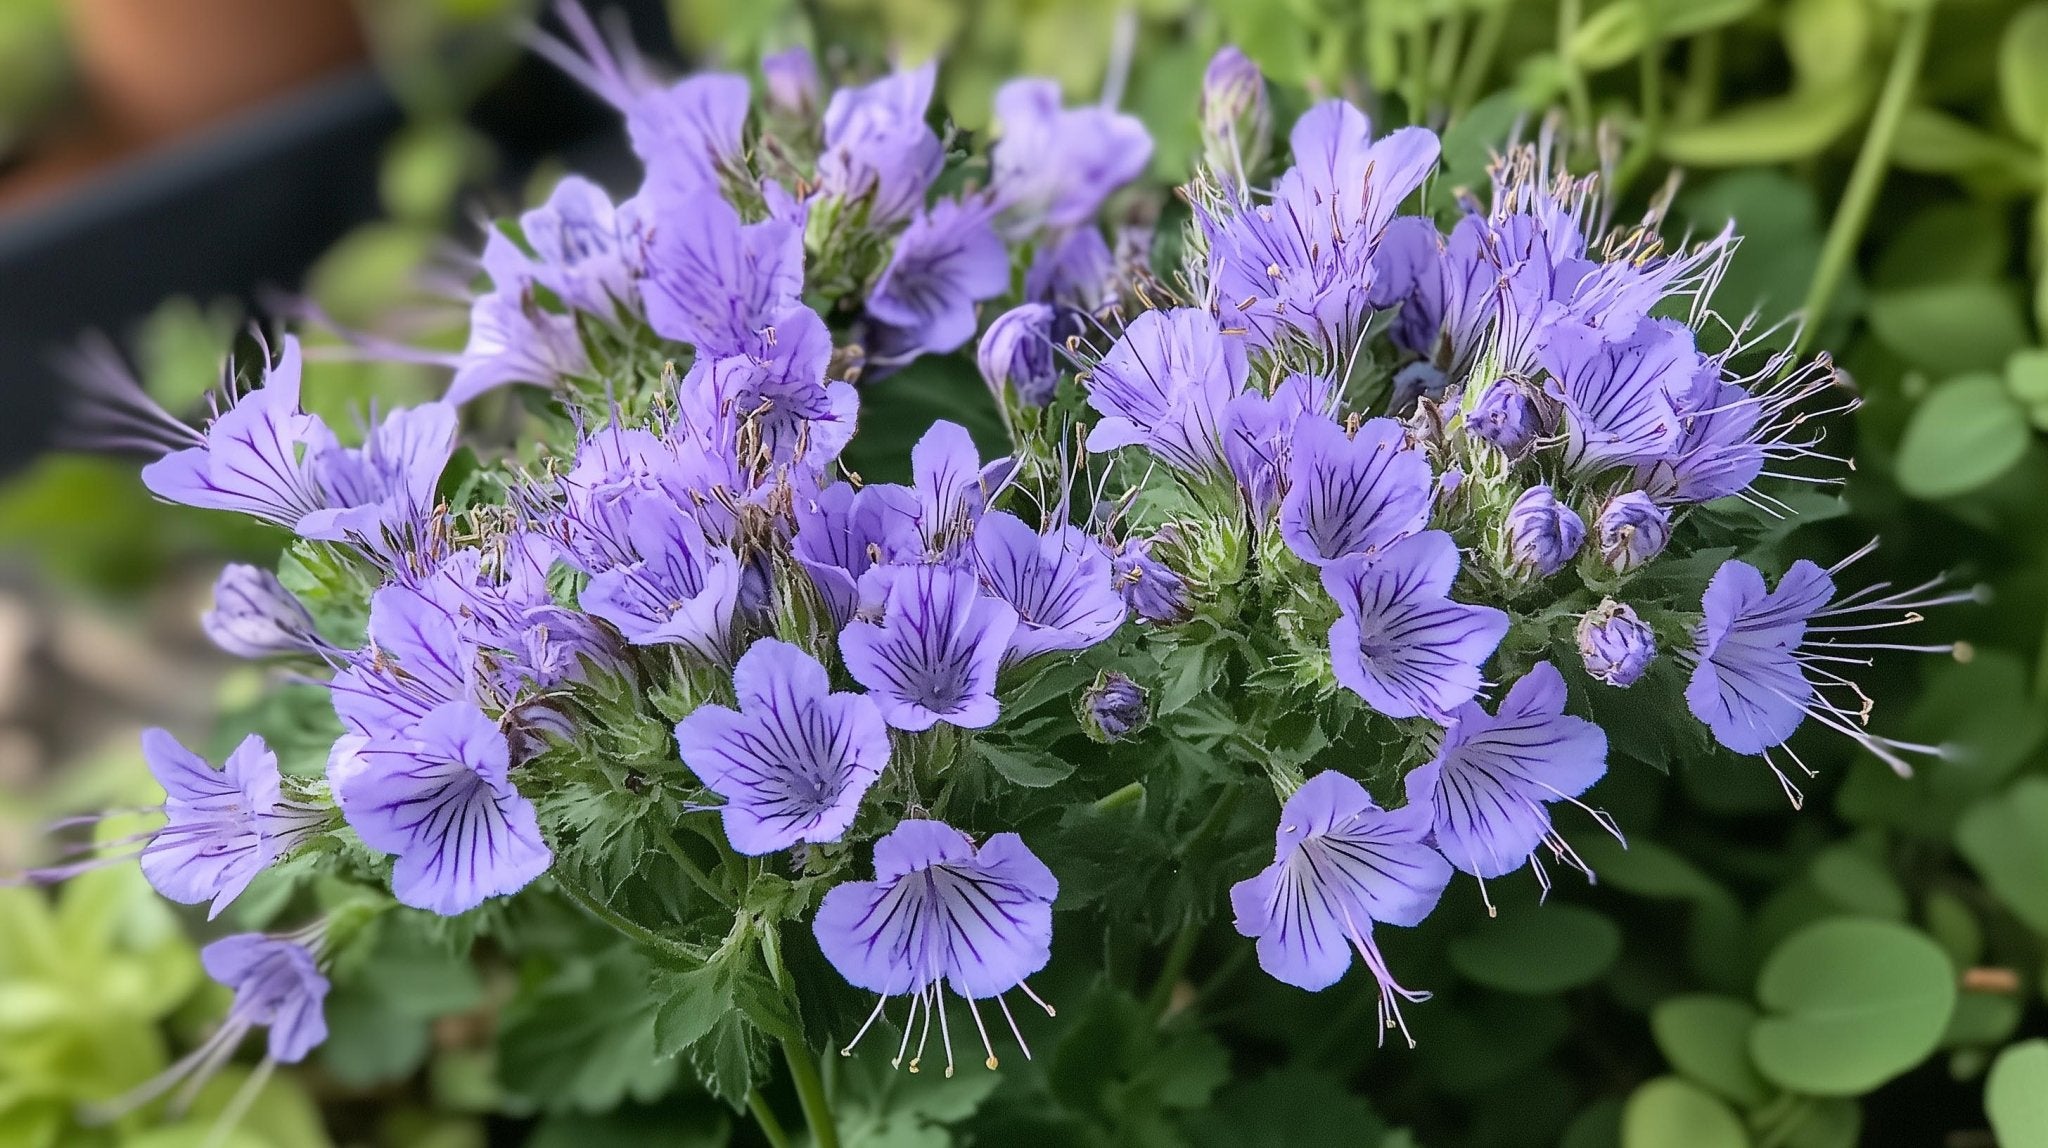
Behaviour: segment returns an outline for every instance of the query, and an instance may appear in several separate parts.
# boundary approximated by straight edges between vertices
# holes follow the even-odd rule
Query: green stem
[[[1795,350],[1802,355],[1809,350],[1824,322],[1833,297],[1863,235],[1888,165],[1894,138],[1916,82],[1928,42],[1933,6],[1925,5],[1908,12],[1879,99],[1828,234],[1802,309],[1804,320]]]
[[[1663,128],[1664,106],[1662,65],[1665,45],[1659,20],[1660,10],[1657,3],[1643,0],[1642,7],[1648,33],[1648,41],[1639,57],[1639,97],[1641,108],[1639,131],[1617,173],[1615,195],[1619,199],[1656,154]]]
[[[1146,790],[1142,782],[1134,781],[1096,800],[1092,805],[1097,812],[1107,812],[1136,802],[1144,797]]]
[[[1506,1],[1495,4],[1483,14],[1464,55],[1452,93],[1450,113],[1453,121],[1476,103],[1493,66],[1512,5]]]
[[[1556,53],[1566,72],[1566,95],[1571,117],[1575,128],[1583,132],[1590,132],[1594,126],[1590,92],[1585,75],[1572,56],[1572,41],[1579,26],[1582,14],[1581,0],[1560,0],[1558,13]]]
[[[1439,25],[1433,47],[1426,79],[1426,98],[1448,101],[1467,28],[1467,17],[1461,12],[1446,17]]]
[[[762,1131],[763,1136],[773,1148],[792,1148],[793,1142],[758,1089],[749,1092],[747,1099],[748,1108]]]
[[[1156,1022],[1164,1018],[1172,1001],[1173,991],[1185,970],[1200,935],[1200,928],[1195,922],[1189,922],[1182,927],[1169,950],[1159,975],[1147,999],[1147,1010]]]
[[[781,1043],[788,1066],[816,1148],[839,1148],[839,1139],[821,1077],[809,1049],[797,1041],[785,1037]]]
[[[2037,656],[2034,685],[2034,696],[2039,703],[2048,704],[2048,631],[2044,631]]]
[[[671,834],[661,834],[658,839],[661,847],[691,881],[720,904],[728,908],[733,907],[733,899],[729,892],[722,888],[690,858]]]
[[[578,887],[558,874],[555,883],[566,897],[589,915],[635,943],[696,964],[703,964],[709,957],[697,946],[662,935],[625,917],[601,902],[589,892]]]

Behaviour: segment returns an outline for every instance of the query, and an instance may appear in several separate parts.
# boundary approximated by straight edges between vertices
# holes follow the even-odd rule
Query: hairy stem
[[[704,964],[708,955],[699,947],[658,933],[629,919],[603,903],[591,893],[557,874],[555,878],[557,888],[572,902],[597,921],[606,925],[636,944],[694,964]]]
[[[1827,315],[1832,299],[1862,237],[1888,165],[1893,142],[1922,65],[1928,41],[1933,9],[1929,4],[1908,12],[1882,89],[1844,193],[1832,221],[1802,309],[1804,319],[1795,350],[1802,355],[1808,351]]]

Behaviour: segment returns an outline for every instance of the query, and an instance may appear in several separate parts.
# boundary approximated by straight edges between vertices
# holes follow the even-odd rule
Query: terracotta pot
[[[338,69],[363,56],[364,42],[352,0],[67,0],[81,73],[106,127],[126,141],[140,144],[173,136]]]

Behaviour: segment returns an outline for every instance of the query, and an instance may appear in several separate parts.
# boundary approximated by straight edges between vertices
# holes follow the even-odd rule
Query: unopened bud
[[[1655,634],[1628,605],[1605,599],[1599,607],[1581,616],[1576,631],[1577,642],[1588,675],[1611,686],[1626,688],[1639,679],[1657,655]]]
[[[1507,519],[1508,563],[1516,573],[1526,577],[1548,577],[1564,567],[1580,549],[1585,537],[1585,526],[1579,515],[1568,506],[1558,501],[1549,485],[1538,485],[1524,492],[1510,508]]]
[[[1630,491],[1609,500],[1596,517],[1595,529],[1601,557],[1608,566],[1619,573],[1629,572],[1656,558],[1664,549],[1670,538],[1670,518],[1668,512],[1641,491]]]

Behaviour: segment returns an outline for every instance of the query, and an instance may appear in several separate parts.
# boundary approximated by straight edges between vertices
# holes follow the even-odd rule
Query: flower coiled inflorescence
[[[991,1068],[999,1060],[977,1002],[993,998],[1019,1047],[1025,1038],[1003,997],[1050,961],[1058,880],[1017,824],[950,820],[1029,802],[973,804],[961,791],[1013,785],[1015,757],[1054,757],[1040,701],[1068,697],[1058,722],[1113,752],[1147,738],[1196,693],[1229,691],[1248,746],[1264,743],[1259,714],[1303,716],[1325,734],[1306,755],[1230,763],[1236,788],[1270,792],[1280,808],[1272,866],[1215,895],[1276,978],[1320,990],[1360,958],[1378,985],[1384,1026],[1424,995],[1394,979],[1373,929],[1421,922],[1459,871],[1485,881],[1581,856],[1550,820],[1607,772],[1609,741],[1577,691],[1651,689],[1659,672],[1683,671],[1685,711],[1727,749],[1775,762],[1808,716],[1898,765],[1918,747],[1876,737],[1842,667],[1866,656],[1853,632],[1955,598],[1936,587],[1835,595],[1830,573],[1802,560],[1777,585],[1734,556],[1680,598],[1679,563],[1711,553],[1689,528],[1700,503],[1737,498],[1785,514],[1772,476],[1820,457],[1811,419],[1834,384],[1828,368],[1735,370],[1744,342],[1707,354],[1698,341],[1734,235],[1666,251],[1651,218],[1607,235],[1596,180],[1568,177],[1549,136],[1499,158],[1490,202],[1458,201],[1430,216],[1438,140],[1421,127],[1383,134],[1341,100],[1316,105],[1293,127],[1290,166],[1254,187],[1269,141],[1264,83],[1241,54],[1219,56],[1204,96],[1208,165],[1191,184],[1186,264],[1155,271],[1101,224],[1105,204],[1149,162],[1144,128],[1111,108],[1064,107],[1050,82],[1021,80],[1000,91],[985,183],[942,179],[950,151],[930,123],[931,65],[828,91],[807,54],[774,56],[759,110],[744,76],[702,75],[667,85],[568,6],[570,37],[543,50],[623,113],[646,180],[624,203],[578,177],[486,237],[469,333],[443,400],[389,414],[352,448],[301,406],[297,340],[201,431],[130,410],[167,454],[143,473],[160,498],[257,516],[297,535],[283,576],[230,567],[207,627],[231,653],[285,659],[326,683],[341,731],[318,776],[286,779],[256,739],[219,775],[164,737],[150,742],[170,824],[139,842],[146,869],[169,897],[225,905],[264,867],[320,838],[337,875],[387,886],[395,903],[443,916],[552,887],[615,926],[624,919],[581,875],[639,864],[620,842],[655,840],[724,923],[622,929],[675,960],[738,961],[755,938],[785,992],[776,926],[804,915],[827,963],[880,998],[847,1051],[905,997],[897,1059],[919,1067],[934,1022],[952,1071],[948,993],[964,999]],[[1013,439],[1006,453],[941,420],[896,464],[908,483],[866,482],[848,465],[874,378],[965,347],[985,325],[976,359]],[[223,1032],[289,1019],[286,1060],[312,1035],[325,979],[302,961]],[[464,421],[485,407],[522,418],[523,440],[449,476]],[[1378,758],[1317,752],[1357,725]],[[694,832],[718,848],[712,872],[676,842]],[[499,392],[512,385],[546,389],[522,416]],[[181,849],[208,858],[169,875],[149,862]]]

